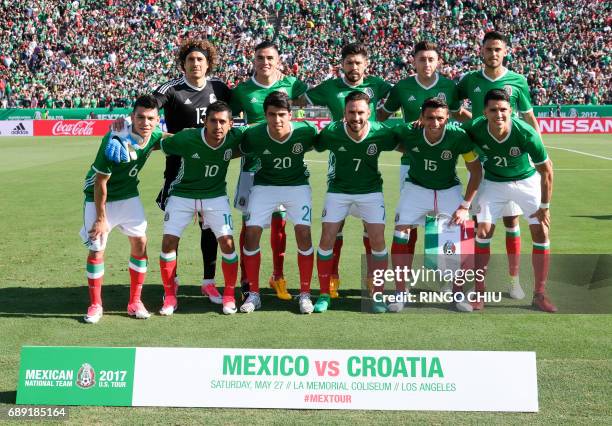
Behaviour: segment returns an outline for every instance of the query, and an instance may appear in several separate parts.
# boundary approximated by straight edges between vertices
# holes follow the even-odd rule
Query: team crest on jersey
[[[376,155],[378,151],[376,144],[370,144],[367,149],[366,153],[369,155]]]
[[[229,149],[229,148],[225,150],[224,155],[223,157],[224,161],[230,161],[232,157],[233,151],[232,153],[232,149]]]
[[[517,157],[521,155],[521,152],[519,148],[517,147],[512,147],[511,149],[510,147],[509,155],[513,157]]]
[[[444,160],[448,160],[452,159],[452,152],[449,150],[443,150],[441,154],[441,158]]]
[[[95,384],[95,371],[91,365],[87,363],[83,363],[78,371],[77,376],[76,385],[81,388],[85,389],[93,387]]]
[[[209,96],[209,102],[212,103],[216,102],[217,100],[217,98],[215,94],[213,93],[212,92]]]
[[[303,147],[301,143],[296,143],[292,148],[292,153],[295,154],[299,154],[303,152],[304,151]]]
[[[371,100],[374,98],[374,93],[372,89],[370,88],[365,88],[364,90],[364,94],[365,93],[369,96]]]
[[[441,92],[439,93],[438,93],[436,97],[441,100],[446,102],[446,94],[442,92]]]
[[[456,252],[456,247],[454,243],[448,239],[443,246],[443,253],[446,255],[454,255]]]
[[[513,93],[512,86],[508,85],[505,85],[503,88],[504,92],[505,91],[509,97],[512,96],[512,91]]]

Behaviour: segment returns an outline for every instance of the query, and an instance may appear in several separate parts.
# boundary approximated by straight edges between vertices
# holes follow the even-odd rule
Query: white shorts
[[[311,212],[312,208],[311,193],[311,189],[309,185],[292,186],[271,186],[255,185],[251,190],[250,197],[250,207],[247,215],[246,226],[258,226],[263,228],[269,226],[272,213],[282,204],[286,210],[289,218],[295,225],[311,225]]]
[[[523,212],[519,206],[513,201],[509,201],[504,207],[500,217],[519,216],[523,214]],[[477,214],[479,200],[481,192],[482,192],[484,179],[483,179],[474,198],[472,202],[469,210],[470,216],[476,216]],[[470,175],[469,170],[467,173],[468,181]],[[483,176],[484,174],[484,168],[483,170]]]
[[[509,201],[514,201],[522,211],[525,218],[529,224],[539,224],[538,219],[528,217],[539,209],[541,198],[540,175],[537,173],[530,177],[519,181],[503,182],[496,182],[484,179],[480,187],[480,195],[477,210],[477,216],[478,222],[496,223],[496,219],[503,216],[503,212]]]
[[[355,208],[358,218],[368,223],[377,223],[384,224],[386,220],[386,216],[383,195],[382,191],[377,193],[359,194],[327,193],[322,214],[322,222],[330,222],[335,223],[340,222],[346,218],[350,213],[351,208]]]
[[[88,233],[96,219],[96,210],[94,202],[85,202],[84,209],[84,224],[80,231],[80,235],[86,247],[92,251],[101,251],[105,250],[108,238],[108,235],[113,228],[118,227],[123,234],[130,237],[144,237],[146,234],[147,223],[143,207],[139,197],[134,197],[124,200],[106,202],[106,213],[109,232],[104,234],[96,240],[90,240]]]
[[[447,189],[441,190],[434,190],[422,187],[411,182],[406,182],[401,192],[399,203],[396,210],[395,221],[395,225],[425,225],[425,216],[429,214],[435,214],[434,210],[437,202],[437,213],[452,216],[463,200],[461,185],[457,185]]]
[[[249,204],[250,192],[254,185],[254,180],[255,172],[242,172],[241,170],[239,178],[236,189],[234,200],[234,208],[240,210],[243,214],[247,214]],[[281,212],[285,211],[284,205],[276,205],[273,211],[276,212]],[[269,227],[269,220],[268,223],[265,227]]]
[[[406,178],[408,174],[410,166],[408,165],[402,165],[404,164],[400,165],[400,170],[399,179],[400,177],[399,185],[400,191],[402,190],[406,182]]]
[[[190,222],[194,220],[194,216],[199,213],[202,219],[201,225],[202,229],[210,228],[217,238],[228,235],[232,235],[233,227],[233,222],[228,196],[223,196],[207,199],[193,199],[174,196],[170,196],[165,210],[164,221],[164,228],[163,233],[180,237],[184,229]]]

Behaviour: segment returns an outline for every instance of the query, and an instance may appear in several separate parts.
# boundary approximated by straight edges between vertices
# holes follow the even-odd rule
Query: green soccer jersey
[[[475,160],[478,156],[473,152],[474,146],[466,132],[458,126],[446,125],[442,138],[437,143],[432,143],[425,137],[425,129],[414,128],[410,125],[402,125],[392,128],[410,159],[410,166],[406,181],[432,190],[443,190],[461,184],[456,172],[456,165],[460,155],[465,155],[465,160],[469,162]]]
[[[317,151],[329,150],[328,181],[328,192],[348,194],[363,194],[381,192],[383,180],[378,169],[378,159],[382,151],[389,151],[396,148],[397,142],[392,129],[386,125],[376,122],[368,122],[369,128],[367,133],[362,140],[356,141],[347,134],[346,124],[342,121],[334,121],[321,131],[316,140],[315,147]]]
[[[254,185],[287,186],[308,185],[308,171],[304,161],[304,156],[306,152],[312,149],[317,130],[315,125],[305,122],[291,122],[292,130],[288,138],[282,142],[274,139],[270,136],[267,123],[261,123],[247,129],[240,146],[243,153],[256,156],[260,162],[260,167],[255,174]]]
[[[515,181],[525,179],[533,175],[536,171],[534,166],[546,162],[548,158],[546,150],[537,131],[520,119],[513,117],[510,132],[503,141],[499,141],[492,136],[489,130],[488,123],[485,117],[480,117],[470,123],[464,123],[463,127],[467,132],[472,140],[486,156],[484,163],[485,179],[498,182]]]
[[[160,146],[165,155],[176,155],[181,157],[181,165],[176,179],[171,183],[169,193],[176,196],[193,199],[207,199],[226,195],[226,175],[229,163],[238,147],[246,127],[240,127],[231,129],[219,146],[213,148],[205,141],[205,128],[182,130],[173,136],[163,140]]]
[[[376,107],[379,101],[385,98],[391,89],[392,85],[378,77],[368,76],[364,78],[363,83],[357,86],[352,86],[348,84],[344,78],[335,78],[326,80],[315,87],[310,89],[306,92],[306,96],[309,102],[315,105],[327,107],[331,113],[333,121],[343,120],[345,103],[345,98],[351,91],[361,91],[367,94],[371,98],[370,106],[371,114],[370,121],[376,121]]]
[[[398,82],[391,90],[388,98],[382,108],[389,113],[393,113],[401,107],[405,123],[409,123],[415,121],[420,117],[422,103],[428,98],[435,97],[442,99],[449,105],[449,110],[453,112],[460,111],[461,103],[458,97],[456,83],[436,73],[435,81],[429,86],[425,86],[420,83],[416,76],[409,77]],[[401,165],[409,165],[408,154],[404,154],[401,159]]]
[[[484,70],[467,72],[460,80],[457,85],[458,93],[460,99],[470,99],[472,106],[472,115],[473,119],[477,118],[483,115],[484,107],[484,98],[487,92],[493,89],[504,89],[510,96],[510,104],[515,114],[530,112],[533,108],[531,102],[529,88],[525,77],[512,71],[508,70],[501,76],[494,80],[491,79],[484,74]]]
[[[241,83],[236,87],[232,91],[230,104],[232,109],[233,115],[237,115],[242,111],[247,124],[259,123],[265,121],[265,116],[263,107],[263,103],[266,97],[271,93],[275,91],[280,91],[286,93],[291,100],[296,99],[305,93],[308,87],[304,82],[292,76],[285,77],[269,86],[265,86],[257,82],[254,76],[248,80]]]
[[[117,164],[107,159],[104,152],[109,141],[110,133],[105,135],[100,146],[93,164],[86,175],[84,187],[85,201],[94,202],[94,186],[97,173],[110,175],[107,185],[107,202],[123,200],[138,196],[139,195],[138,188],[139,181],[138,174],[146,162],[153,149],[157,147],[162,137],[162,130],[156,129],[152,134],[145,146],[139,148],[135,146],[136,159],[126,163],[121,163]]]

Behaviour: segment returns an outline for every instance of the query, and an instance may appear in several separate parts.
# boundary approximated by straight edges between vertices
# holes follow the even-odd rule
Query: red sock
[[[222,253],[222,273],[223,271],[225,285],[224,286],[223,298],[230,298],[234,301],[235,290],[235,286],[237,278],[238,272],[238,258],[237,253],[233,252],[230,254]]]
[[[240,254],[239,258],[241,282],[246,282],[247,278],[246,269],[244,265],[244,257],[243,253],[246,237],[246,222],[243,217],[242,225],[239,237],[239,244]]]
[[[532,263],[534,270],[534,276],[535,284],[534,293],[539,294],[544,293],[549,270],[550,256],[550,247],[548,242],[546,243],[533,243],[532,259]]]
[[[506,249],[508,258],[509,272],[509,276],[517,276],[519,273],[520,258],[521,244],[520,229],[518,226],[514,228],[506,228]]]
[[[372,252],[371,248],[368,234],[364,230],[363,237],[363,244],[365,249],[366,257],[366,268],[367,268],[366,272],[367,278],[372,277],[372,271],[373,267],[372,262],[372,255],[371,257]]]
[[[176,287],[175,282],[177,263],[176,252],[166,253],[161,252],[160,257],[160,271],[166,297],[167,296],[176,296]]]
[[[298,257],[297,255],[300,280],[300,293],[310,293],[310,289],[313,271],[314,263],[314,252],[313,248],[311,248],[304,252],[298,251]]]
[[[147,257],[138,257],[132,254],[129,261],[130,285],[130,294],[129,303],[135,303],[140,301],[141,297],[142,287],[145,280],[147,269]]]
[[[477,276],[479,276],[478,271],[483,271],[482,273],[486,274],[486,272],[490,257],[490,239],[481,239],[476,236],[475,243],[475,265]],[[481,293],[485,291],[485,283],[484,279],[478,279],[478,277],[475,281],[475,288],[477,292]]]
[[[336,278],[339,277],[339,264],[343,242],[343,237],[342,233],[338,233],[334,244],[333,251],[333,258],[332,271],[331,275]]]
[[[284,259],[286,247],[286,239],[285,226],[286,222],[282,215],[278,213],[274,213],[272,216],[270,230],[270,239],[272,252],[274,273],[273,271],[274,279],[282,278],[284,274]]]
[[[102,306],[101,287],[103,282],[104,268],[104,260],[87,257],[87,267],[86,265],[90,302],[91,305],[98,305]]]
[[[330,291],[330,277],[332,269],[333,263],[333,250],[321,250],[319,247],[317,254],[317,262],[318,276],[320,287],[320,293],[329,295]]]
[[[416,242],[417,242],[418,237],[417,228],[414,228],[410,230],[408,244],[410,251],[410,253],[415,253]]]
[[[384,276],[384,272],[388,266],[388,253],[386,248],[379,252],[373,251],[371,255],[372,259],[372,272],[381,270],[384,271],[380,274],[376,274],[379,276]],[[384,292],[384,283],[381,285],[373,287],[376,292]]]
[[[392,264],[394,269],[399,267],[401,271],[405,269],[411,270],[414,256],[414,245],[411,245],[406,233],[399,231],[395,231],[391,250]],[[396,292],[402,292],[406,291],[406,283],[402,278],[403,273],[403,271],[396,281]],[[410,233],[411,235],[414,230],[411,230]]]
[[[259,273],[261,261],[261,253],[259,249],[253,252],[249,252],[246,248],[243,253],[244,263],[246,271],[246,277],[250,284],[250,291],[259,293]]]

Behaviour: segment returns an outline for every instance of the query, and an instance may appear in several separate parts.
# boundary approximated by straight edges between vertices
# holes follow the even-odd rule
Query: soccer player
[[[255,71],[253,76],[240,84],[232,90],[231,106],[235,116],[242,112],[248,125],[264,122],[265,118],[263,104],[266,97],[274,91],[280,91],[286,93],[291,100],[299,98],[307,91],[307,85],[293,76],[283,76],[279,69],[280,61],[278,47],[267,40],[258,44],[255,49],[254,67]],[[286,244],[285,221],[282,207],[273,213],[270,225],[271,235],[270,239],[273,258],[273,273],[269,281],[270,286],[275,290],[278,298],[284,300],[291,300],[284,275],[284,255]],[[244,216],[248,210],[249,200],[249,192],[253,184],[254,174],[259,164],[256,157],[243,157],[241,169],[234,202],[234,207],[243,212],[243,221],[240,236],[240,249],[243,250],[246,228],[246,221]],[[248,291],[249,286],[245,279],[246,274],[242,254],[240,258],[241,270],[241,285],[244,293]]]
[[[247,277],[250,284],[250,293],[240,308],[241,312],[248,313],[260,308],[261,304],[259,292],[259,273],[261,258],[259,243],[263,229],[269,222],[273,211],[281,204],[286,208],[287,215],[294,225],[298,253],[297,260],[300,277],[299,309],[302,314],[312,314],[313,306],[310,296],[310,287],[313,269],[314,257],[311,236],[311,191],[308,178],[309,174],[304,161],[304,154],[311,149],[318,129],[309,122],[291,121],[291,105],[288,97],[284,92],[274,91],[266,97],[263,104],[266,121],[249,128],[244,134],[241,149],[245,155],[255,155],[260,161],[260,166],[255,175],[249,198],[249,206],[246,217],[246,239],[243,254]]]
[[[473,142],[488,156],[484,166],[485,173],[478,200],[478,227],[476,241],[476,268],[486,270],[490,255],[490,241],[494,232],[496,218],[501,217],[502,211],[510,200],[514,202],[522,209],[525,218],[529,223],[533,244],[532,260],[534,269],[535,287],[533,301],[534,306],[546,312],[555,312],[557,309],[545,294],[545,286],[548,274],[550,246],[548,236],[550,225],[550,214],[549,210],[552,193],[553,173],[552,165],[539,134],[532,126],[513,116],[510,96],[506,90],[492,89],[485,94],[484,102],[484,117],[479,117],[465,127]],[[485,282],[476,280],[476,290],[479,294],[485,291]],[[479,300],[472,303],[473,309],[484,309],[484,302]]]
[[[475,119],[483,116],[484,97],[487,92],[493,89],[503,89],[508,93],[511,107],[515,114],[519,111],[524,120],[540,133],[539,127],[532,108],[527,81],[525,77],[507,69],[503,63],[508,51],[507,41],[504,35],[496,31],[492,31],[485,34],[481,51],[482,58],[484,65],[482,69],[466,73],[458,83],[458,94],[461,99],[470,99],[472,106],[472,118]],[[501,212],[506,229],[506,247],[508,256],[510,281],[509,286],[509,293],[512,298],[519,299],[525,298],[525,294],[520,284],[519,271],[521,243],[518,216],[523,213],[515,203],[511,203]],[[480,152],[481,157],[487,153]],[[483,164],[486,159],[482,158]]]
[[[478,155],[473,151],[474,146],[465,131],[459,127],[448,124],[449,114],[449,107],[439,96],[425,100],[420,108],[420,120],[423,124],[423,129],[407,125],[396,126],[394,130],[410,160],[408,174],[406,175],[395,217],[395,230],[391,252],[394,269],[398,267],[411,269],[415,248],[408,243],[408,235],[415,226],[425,226],[425,216],[433,210],[437,214],[445,214],[452,217],[453,223],[462,224],[469,216],[469,207],[475,195],[482,178],[482,170]],[[465,195],[461,195],[461,184],[456,172],[456,166],[459,156],[462,156],[470,173]],[[456,302],[456,307],[459,311],[472,312],[472,306],[466,301]],[[405,307],[402,301],[389,304],[388,309],[392,312],[399,312]],[[396,288],[397,294],[406,292],[405,281],[397,281]],[[461,291],[460,287],[454,286],[453,292]]]
[[[330,305],[330,281],[333,265],[333,249],[335,240],[344,220],[352,207],[356,208],[359,216],[364,222],[370,240],[372,261],[371,273],[387,266],[387,252],[384,239],[385,213],[381,174],[378,169],[378,159],[381,152],[395,149],[397,145],[392,130],[381,123],[370,121],[371,114],[370,99],[366,92],[354,91],[346,95],[344,121],[334,121],[321,131],[315,145],[317,151],[329,150],[328,190],[322,215],[322,232],[317,255],[317,267],[321,294],[314,306],[314,312],[325,312]],[[386,311],[386,305],[381,303],[373,303],[373,311],[378,313]]]
[[[146,234],[147,223],[138,190],[138,174],[144,165],[150,154],[162,137],[162,132],[157,128],[160,119],[156,99],[150,96],[141,96],[136,100],[132,114],[131,139],[135,141],[133,147],[133,161],[119,164],[115,164],[106,158],[104,152],[109,141],[110,132],[103,139],[95,160],[86,176],[84,188],[85,197],[84,212],[84,224],[81,230],[81,236],[89,251],[87,259],[87,272],[90,300],[90,305],[84,320],[88,323],[97,323],[103,315],[101,289],[104,273],[104,252],[110,231],[117,226],[128,238],[131,249],[129,262],[130,284],[130,294],[127,310],[129,315],[141,319],[148,319],[150,315],[141,300],[141,293],[147,269]]]
[[[231,109],[228,104],[222,101],[216,101],[208,106],[204,121],[204,129],[185,129],[161,142],[160,147],[165,154],[179,156],[181,160],[180,170],[175,180],[170,184],[168,201],[165,210],[163,238],[160,259],[160,269],[165,295],[164,302],[159,314],[167,316],[172,315],[178,306],[176,295],[175,279],[177,264],[177,250],[182,232],[196,214],[202,217],[202,227],[208,226],[217,238],[222,256],[222,267],[225,283],[223,298],[223,313],[232,314],[236,312],[234,289],[238,268],[238,258],[234,248],[232,235],[233,225],[231,211],[226,191],[226,175],[230,160],[238,150],[238,146],[243,132],[243,128],[232,128],[233,123]]]
[[[216,49],[212,44],[205,40],[186,39],[180,46],[177,55],[177,65],[183,73],[182,77],[171,80],[161,85],[153,92],[153,96],[157,99],[158,107],[163,108],[168,132],[174,134],[186,128],[200,128],[204,126],[204,119],[207,107],[217,100],[229,102],[230,96],[230,89],[220,80],[209,77],[218,63],[218,57]],[[200,245],[202,253],[204,271],[201,286],[202,294],[208,296],[212,303],[221,304],[222,298],[215,286],[215,275],[217,251],[217,240],[213,232],[205,226],[201,232]],[[170,186],[177,176],[181,163],[180,156],[168,155],[166,159],[166,167],[164,173],[164,185],[156,200],[159,207],[164,210],[168,199]],[[123,122],[120,118],[113,127],[120,131],[123,126]]]
[[[359,43],[349,43],[342,48],[341,55],[342,77],[329,79],[310,89],[306,93],[306,99],[310,104],[327,107],[331,113],[333,121],[339,121],[343,119],[345,108],[345,96],[354,91],[360,91],[367,94],[370,100],[370,120],[374,121],[376,117],[376,107],[388,94],[392,86],[381,78],[367,75],[368,59],[368,53],[366,47]],[[343,236],[342,232],[344,221],[337,234],[333,250],[333,265],[330,283],[330,295],[333,299],[338,297],[338,289],[340,285],[339,270],[339,263],[343,242]],[[371,247],[367,232],[364,227],[363,242],[368,259],[371,252]]]

